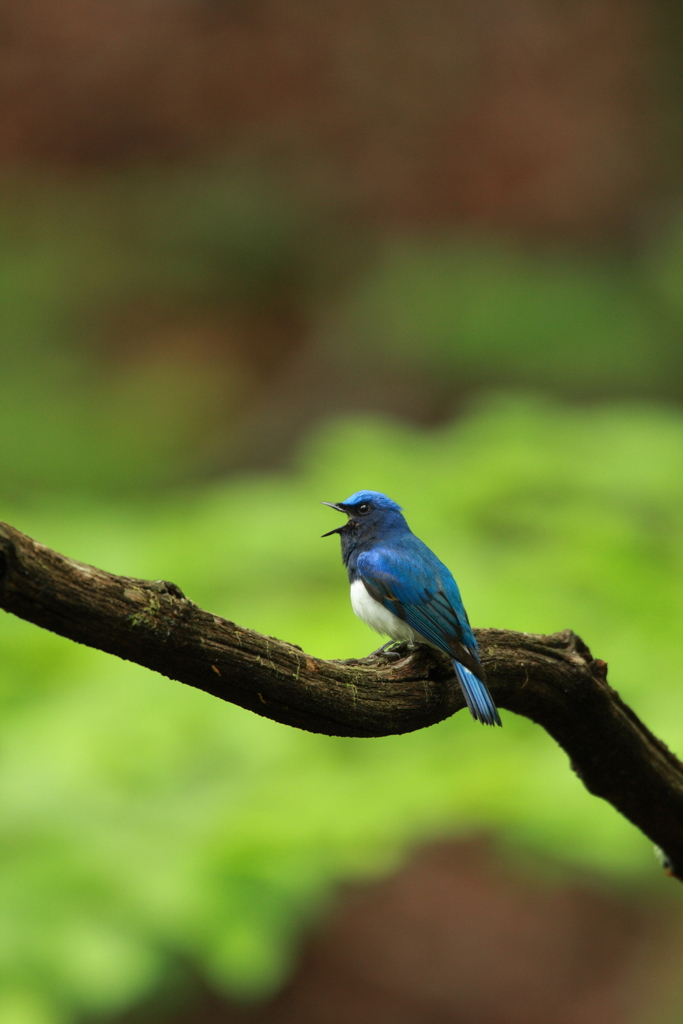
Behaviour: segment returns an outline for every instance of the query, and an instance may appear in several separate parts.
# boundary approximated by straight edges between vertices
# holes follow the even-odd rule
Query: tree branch
[[[258,634],[205,611],[189,601],[175,584],[116,576],[58,554],[6,524],[0,523],[0,608],[68,638],[129,660],[281,723],[329,735],[371,737],[408,732],[434,724],[462,709],[465,704],[448,659],[423,646],[404,649],[398,661],[375,657],[331,662],[311,657],[292,644]],[[643,724],[606,681],[607,664],[593,658],[585,644],[569,630],[545,636],[482,628],[476,632],[491,692],[498,706],[525,716],[543,726],[568,754],[573,768],[590,792],[608,801],[664,851],[677,878],[683,879],[683,765]]]

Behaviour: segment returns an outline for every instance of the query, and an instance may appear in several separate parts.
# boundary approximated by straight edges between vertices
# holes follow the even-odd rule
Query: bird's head
[[[380,530],[406,526],[400,506],[382,493],[368,490],[361,490],[352,495],[344,501],[336,503],[321,502],[337,510],[346,514],[348,518],[345,524],[330,531],[322,536],[328,536],[337,533],[343,536],[354,534],[360,537],[365,536],[376,535]]]

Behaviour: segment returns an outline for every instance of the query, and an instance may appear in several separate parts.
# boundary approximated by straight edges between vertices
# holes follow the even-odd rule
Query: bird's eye
[[[368,502],[364,502],[359,505],[357,510],[359,514],[366,514],[370,509],[370,505]]]

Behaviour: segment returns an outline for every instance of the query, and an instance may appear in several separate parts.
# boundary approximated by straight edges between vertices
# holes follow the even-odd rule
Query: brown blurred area
[[[124,1017],[119,1024],[342,1024],[634,1024],[643,1021],[668,1021],[680,994],[681,931],[677,920],[660,906],[603,889],[589,880],[558,884],[545,877],[543,865],[516,872],[487,839],[445,841],[423,848],[393,877],[345,892],[328,920],[306,941],[292,979],[272,1002],[249,1012],[227,1004],[198,985],[191,1005],[181,998],[172,1008],[166,1000]]]
[[[272,170],[339,205],[347,215],[378,226],[466,224],[573,238],[628,237],[645,209],[666,189],[671,153],[670,134],[676,119],[664,85],[675,58],[668,50],[672,16],[666,7],[641,0],[445,0],[312,3],[288,0],[9,0],[0,7],[0,158],[5,165],[48,164],[71,172],[143,162],[195,160],[209,153],[225,153]]]
[[[329,337],[328,322],[381,256],[383,241],[399,237],[441,237],[460,232],[554,246],[627,253],[658,230],[678,205],[680,93],[676,77],[682,31],[675,5],[634,0],[445,0],[312,3],[278,0],[7,0],[0,7],[0,170],[14,181],[33,175],[70,185],[78,210],[89,188],[99,198],[100,216],[116,222],[111,238],[129,237],[127,261],[149,241],[134,203],[115,195],[121,180],[147,173],[151,190],[164,191],[163,175],[208,168],[244,183],[265,182],[295,224],[274,260],[264,247],[251,256],[255,277],[228,289],[223,282],[243,272],[230,263],[230,222],[211,235],[212,210],[196,213],[196,195],[167,200],[168,239],[156,254],[189,246],[209,271],[199,290],[158,293],[133,285],[107,305],[78,297],[67,330],[89,324],[86,345],[107,374],[111,364],[132,373],[194,374],[199,389],[214,381],[204,410],[191,413],[202,428],[187,449],[199,476],[245,467],[281,465],[320,417],[354,412],[388,414],[426,425],[442,422],[463,407],[490,367],[469,375],[454,356],[449,374],[386,359],[381,374],[364,357],[365,341],[349,359]],[[680,393],[678,365],[660,373],[659,392]],[[541,383],[572,399],[582,394],[560,375]],[[606,398],[620,393],[605,376],[587,389]],[[182,210],[205,223],[183,241]],[[510,386],[525,386],[526,367]]]
[[[562,246],[594,246],[626,252],[659,227],[677,201],[679,104],[675,76],[679,23],[673,7],[636,0],[445,0],[312,3],[290,0],[7,0],[0,8],[0,167],[13,176],[38,171],[80,187],[105,174],[218,165],[282,190],[283,202],[306,212],[283,262],[238,294],[182,297],[129,296],[106,310],[89,346],[125,368],[131,358],[145,368],[192,363],[204,377],[240,379],[221,403],[220,388],[207,404],[205,438],[192,458],[210,474],[241,466],[280,465],[319,417],[352,411],[386,413],[424,424],[441,423],[464,403],[474,383],[457,369],[447,377],[388,362],[381,374],[327,342],[321,308],[342,300],[386,239],[403,233],[473,231]],[[135,224],[124,203],[117,217]],[[597,387],[610,396],[610,381]]]

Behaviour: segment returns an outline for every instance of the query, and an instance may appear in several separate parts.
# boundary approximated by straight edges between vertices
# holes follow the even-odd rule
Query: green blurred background
[[[67,555],[125,575],[171,579],[203,607],[324,657],[364,656],[377,641],[353,616],[335,539],[320,541],[332,515],[318,504],[366,487],[385,491],[403,504],[411,526],[457,574],[473,624],[547,633],[571,626],[610,667],[610,681],[672,750],[683,750],[683,163],[680,156],[680,25],[673,5],[516,3],[331,6],[202,2],[99,3],[5,4],[0,106],[0,517]],[[584,870],[605,887],[682,912],[681,897],[658,873],[649,842],[608,806],[588,795],[543,731],[507,713],[496,736],[461,716],[414,735],[362,742],[300,734],[4,615],[0,624],[0,917],[0,1024],[56,1024],[113,1018],[172,988],[181,963],[229,1002],[267,999],[288,979],[305,929],[323,917],[338,884],[392,872],[425,840],[490,831],[515,864],[538,855],[556,881]]]

